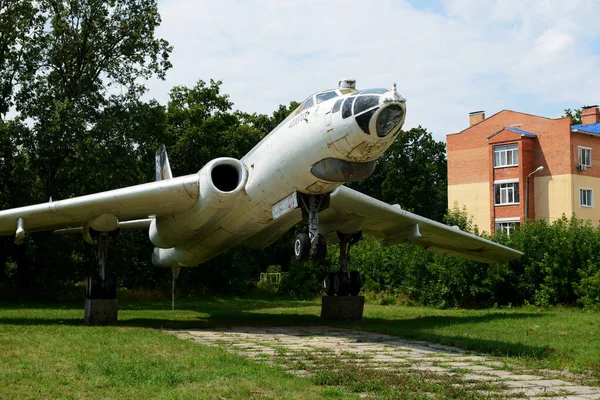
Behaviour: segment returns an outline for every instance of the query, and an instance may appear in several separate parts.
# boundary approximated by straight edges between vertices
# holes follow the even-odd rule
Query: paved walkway
[[[543,370],[535,374],[531,371],[510,372],[500,358],[478,355],[470,355],[458,348],[424,342],[408,341],[387,335],[321,326],[305,327],[256,327],[206,330],[168,331],[183,339],[190,339],[198,343],[211,346],[222,346],[231,351],[264,362],[281,365],[292,373],[302,376],[310,375],[311,366],[334,355],[338,360],[364,368],[402,373],[419,372],[427,374],[443,374],[458,377],[462,386],[471,386],[482,395],[504,398],[520,398],[580,400],[600,399],[600,388],[580,385],[576,375],[561,371]],[[491,392],[481,389],[481,384],[492,384],[497,389]]]

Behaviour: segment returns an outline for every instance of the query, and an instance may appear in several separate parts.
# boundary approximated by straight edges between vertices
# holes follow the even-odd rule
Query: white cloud
[[[163,21],[158,33],[176,47],[171,60],[174,65],[165,82],[151,81],[149,94],[165,104],[170,88],[177,84],[193,85],[196,80],[224,79],[223,91],[230,95],[237,108],[249,112],[271,113],[280,104],[303,99],[312,92],[335,86],[340,78],[354,77],[360,87],[388,87],[397,81],[399,92],[408,99],[407,127],[421,125],[432,131],[438,140],[443,140],[445,135],[467,127],[469,111],[484,109],[489,115],[505,108],[558,117],[562,109],[599,101],[600,81],[596,77],[600,62],[594,43],[600,36],[600,3],[593,0],[516,0],[512,1],[446,0],[441,10],[419,10],[404,0],[383,0],[368,2],[358,0],[302,1],[165,0],[158,3]],[[523,98],[532,100],[523,105]]]

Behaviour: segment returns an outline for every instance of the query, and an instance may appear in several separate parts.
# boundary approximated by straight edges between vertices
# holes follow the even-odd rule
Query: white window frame
[[[520,226],[520,217],[511,217],[509,218],[499,218],[495,219],[494,232],[505,231],[509,237],[511,233],[511,231]]]
[[[593,189],[589,188],[580,188],[579,191],[580,207],[591,208],[595,207],[594,206],[594,202]],[[583,204],[583,196],[582,196],[584,192],[589,192],[589,196],[590,204]]]
[[[578,146],[578,165],[584,165],[587,167],[591,167],[592,165],[592,149],[588,147],[580,146]],[[588,154],[586,158],[585,153],[589,153]]]
[[[520,187],[518,179],[509,179],[505,180],[498,180],[494,181],[494,205],[497,206],[512,205],[516,205],[520,204]],[[496,186],[499,185],[500,195],[500,199],[498,204],[496,201]],[[503,193],[506,200],[508,200],[510,191],[512,194],[513,202],[502,202]],[[517,190],[515,190],[514,184],[517,184]],[[514,201],[516,197],[518,197],[518,201]],[[514,195],[516,191],[517,196]],[[502,187],[503,184],[506,187]]]
[[[493,146],[493,160],[494,168],[501,168],[518,166],[518,144],[508,144],[510,145]],[[509,154],[510,152],[511,164],[508,163]]]

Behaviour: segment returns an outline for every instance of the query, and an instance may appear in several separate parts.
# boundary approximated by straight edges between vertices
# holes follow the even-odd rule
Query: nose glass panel
[[[360,115],[355,118],[357,123],[364,133],[369,134],[370,134],[369,129],[369,123],[371,119],[371,118],[377,109],[373,109],[373,110],[368,111]]]
[[[357,115],[361,112],[370,108],[374,107],[378,105],[380,96],[364,96],[362,95],[357,97],[356,102],[355,100],[353,110],[355,115]]]
[[[346,99],[342,106],[342,118],[347,118],[351,116],[352,114],[352,104],[354,100],[357,97],[351,96],[347,98]]]
[[[379,115],[376,122],[376,129],[378,137],[383,137],[387,136],[402,119],[404,114],[403,110],[400,106],[396,104],[392,104],[383,109]]]
[[[391,90],[388,89],[380,88],[376,88],[372,89],[367,89],[360,92],[362,94],[384,94]]]

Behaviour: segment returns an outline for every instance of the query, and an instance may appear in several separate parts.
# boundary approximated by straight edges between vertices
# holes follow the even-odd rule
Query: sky
[[[488,117],[504,108],[554,118],[561,117],[565,109],[600,103],[600,0],[371,0],[295,0],[159,0],[159,11],[163,21],[156,35],[167,40],[175,47],[171,59],[173,66],[164,82],[154,78],[147,83],[149,90],[146,97],[167,104],[169,90],[176,85],[193,86],[197,80],[223,80],[222,90],[229,95],[235,110],[270,114],[281,104],[302,100],[314,92],[336,87],[341,78],[357,79],[357,88],[390,87],[396,82],[400,94],[407,99],[406,130],[420,125],[432,132],[435,139],[445,141],[445,135],[468,128],[468,112],[483,110]]]

